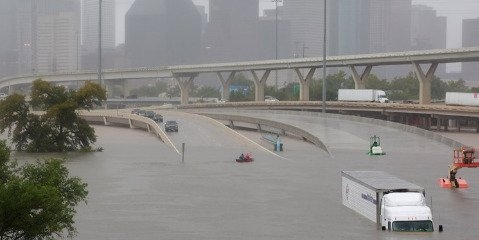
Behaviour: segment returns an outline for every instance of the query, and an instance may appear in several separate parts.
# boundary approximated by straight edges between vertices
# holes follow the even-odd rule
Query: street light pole
[[[102,79],[102,0],[99,0],[99,14],[98,29],[99,27],[98,34],[98,81],[101,86],[103,86]]]
[[[275,2],[275,58],[277,61],[278,57],[278,1],[280,0],[274,0]],[[277,91],[278,87],[278,72],[276,69],[275,74],[275,88]]]
[[[326,10],[326,6],[327,0],[324,0],[324,14],[323,12],[324,17],[323,36],[323,78],[322,101],[322,112],[325,113],[326,113],[326,38],[327,40],[326,33]]]

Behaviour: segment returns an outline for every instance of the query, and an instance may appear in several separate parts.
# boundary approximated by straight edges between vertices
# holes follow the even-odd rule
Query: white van
[[[265,101],[268,102],[278,102],[279,100],[272,96],[265,96]]]

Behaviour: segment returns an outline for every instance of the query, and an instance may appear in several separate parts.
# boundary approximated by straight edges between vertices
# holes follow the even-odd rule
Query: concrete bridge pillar
[[[269,75],[271,71],[272,70],[266,70],[261,78],[262,79],[260,79],[255,71],[256,70],[251,70],[251,74],[252,73],[255,86],[255,101],[264,101],[264,87]]]
[[[431,117],[425,117],[425,128],[426,130],[430,130],[431,128]]]
[[[366,81],[372,69],[372,65],[367,65],[362,74],[360,76],[358,73],[356,69],[356,66],[352,65],[349,65],[350,71],[351,69],[353,79],[355,84],[355,89],[365,89]]]
[[[426,74],[425,75],[420,65],[416,62],[412,62],[414,70],[418,79],[420,84],[419,95],[419,103],[422,104],[430,104],[431,102],[431,82],[438,65],[438,63],[432,63],[428,70]]]
[[[222,84],[222,90],[223,88],[222,95],[222,99],[227,100],[229,100],[230,94],[230,85],[234,78],[236,73],[236,71],[231,71],[227,79],[225,80],[221,72],[217,72],[217,74]]]
[[[188,104],[189,94],[189,90],[190,92],[192,85],[193,87],[193,81],[195,77],[196,76],[190,76],[186,78],[188,80],[183,80],[182,77],[177,76],[173,77],[176,79],[179,85],[181,94],[181,105],[186,105]]]
[[[128,87],[128,80],[124,79],[121,80],[121,85],[122,93],[124,97],[125,98],[130,95],[130,89]]]
[[[305,78],[303,76],[299,68],[294,68],[294,69],[296,72],[300,81],[300,88],[299,97],[299,101],[308,101],[310,100],[309,95],[310,83],[316,69],[317,68],[311,68]]]

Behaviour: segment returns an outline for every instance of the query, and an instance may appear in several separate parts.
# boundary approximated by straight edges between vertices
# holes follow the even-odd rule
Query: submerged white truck
[[[342,204],[376,223],[378,229],[395,231],[410,232],[432,232],[434,229],[431,209],[426,205],[424,188],[381,171],[342,171]],[[442,231],[442,225],[439,225],[439,231]]]
[[[371,89],[339,89],[338,92],[338,101],[344,101],[365,102],[373,102],[388,103],[389,101],[386,95],[385,91],[381,90]]]

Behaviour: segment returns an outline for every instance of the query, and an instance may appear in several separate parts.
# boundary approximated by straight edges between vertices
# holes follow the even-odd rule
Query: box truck
[[[424,188],[396,177],[385,172],[379,171],[342,171],[342,204],[376,223],[378,229],[395,231],[410,232],[432,232],[434,229],[431,209],[426,205]],[[441,224],[438,231],[442,231]]]
[[[479,93],[474,93],[454,92],[446,92],[445,104],[448,105],[454,105],[473,106],[479,106]]]
[[[389,102],[388,97],[387,99],[385,91],[381,90],[371,89],[339,89],[338,92],[338,101],[346,101],[367,102],[378,102],[385,103]]]

